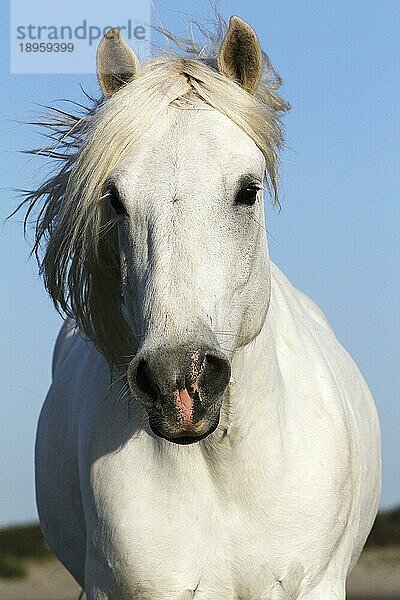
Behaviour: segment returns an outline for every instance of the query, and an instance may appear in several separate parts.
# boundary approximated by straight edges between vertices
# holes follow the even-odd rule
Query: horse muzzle
[[[128,369],[128,380],[133,393],[148,411],[150,428],[157,436],[179,444],[189,444],[205,438],[217,428],[224,392],[229,383],[231,371],[230,364],[225,355],[217,349],[206,346],[199,347],[193,344],[171,348],[165,347],[156,350],[139,352]]]

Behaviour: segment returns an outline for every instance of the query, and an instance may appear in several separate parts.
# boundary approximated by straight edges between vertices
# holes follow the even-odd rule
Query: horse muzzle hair
[[[128,372],[128,379],[132,392],[148,411],[150,428],[157,436],[179,444],[189,444],[205,438],[217,428],[224,392],[230,380],[231,368],[227,357],[217,348],[206,344],[190,343],[174,347],[164,347],[153,350],[140,351],[130,365]]]

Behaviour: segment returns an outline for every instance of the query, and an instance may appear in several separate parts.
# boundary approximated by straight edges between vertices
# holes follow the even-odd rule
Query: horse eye
[[[115,185],[109,185],[107,192],[107,196],[109,199],[110,203],[116,214],[121,215],[126,215],[127,213],[124,205],[121,200],[119,192]]]
[[[241,189],[237,194],[236,199],[236,204],[240,204],[250,206],[254,205],[256,201],[259,188],[253,185],[251,185]]]

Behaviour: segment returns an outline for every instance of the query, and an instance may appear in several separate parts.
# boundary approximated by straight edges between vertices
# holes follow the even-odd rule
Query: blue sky
[[[281,198],[282,212],[278,215],[268,206],[269,252],[289,278],[322,307],[340,340],[357,361],[375,397],[382,423],[384,471],[382,507],[400,505],[400,377],[399,188],[400,105],[398,101],[400,74],[399,48],[400,8],[399,0],[371,1],[317,0],[219,1],[222,15],[239,14],[256,28],[263,46],[284,79],[283,93],[293,106],[285,121],[287,146],[282,156]],[[0,349],[1,379],[0,462],[0,524],[34,520],[33,450],[35,427],[40,407],[49,384],[51,352],[60,321],[44,291],[34,261],[28,259],[29,245],[24,241],[19,216],[1,227],[1,329],[3,342]],[[0,7],[1,39],[0,65],[1,81],[0,108],[1,220],[15,207],[18,198],[6,188],[29,187],[47,172],[41,163],[18,154],[16,150],[37,146],[41,139],[33,129],[19,124],[41,111],[38,107],[60,98],[84,100],[80,84],[90,93],[97,93],[97,82],[93,75],[11,75],[9,63],[9,7],[3,2]],[[165,0],[156,5],[168,28],[182,32],[188,11],[198,18],[211,13],[208,1]],[[85,14],[95,13],[97,2],[86,2]]]

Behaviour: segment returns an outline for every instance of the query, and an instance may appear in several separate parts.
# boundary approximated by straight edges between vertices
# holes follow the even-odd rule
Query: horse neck
[[[228,501],[233,498],[247,506],[251,497],[253,504],[260,500],[259,491],[260,477],[269,478],[275,467],[275,457],[279,452],[285,421],[284,389],[274,346],[273,324],[268,316],[259,335],[250,343],[235,352],[232,364],[232,376],[223,405],[220,425],[216,433],[198,444],[209,475],[224,498]],[[204,462],[194,462],[194,469]]]
[[[221,418],[221,426],[234,436],[235,430],[239,436],[250,435],[254,427],[259,431],[270,428],[280,417],[283,408],[281,404],[283,393],[283,385],[275,348],[274,328],[271,321],[272,316],[268,313],[260,333],[248,344],[235,352],[232,363],[232,377],[224,403]]]

